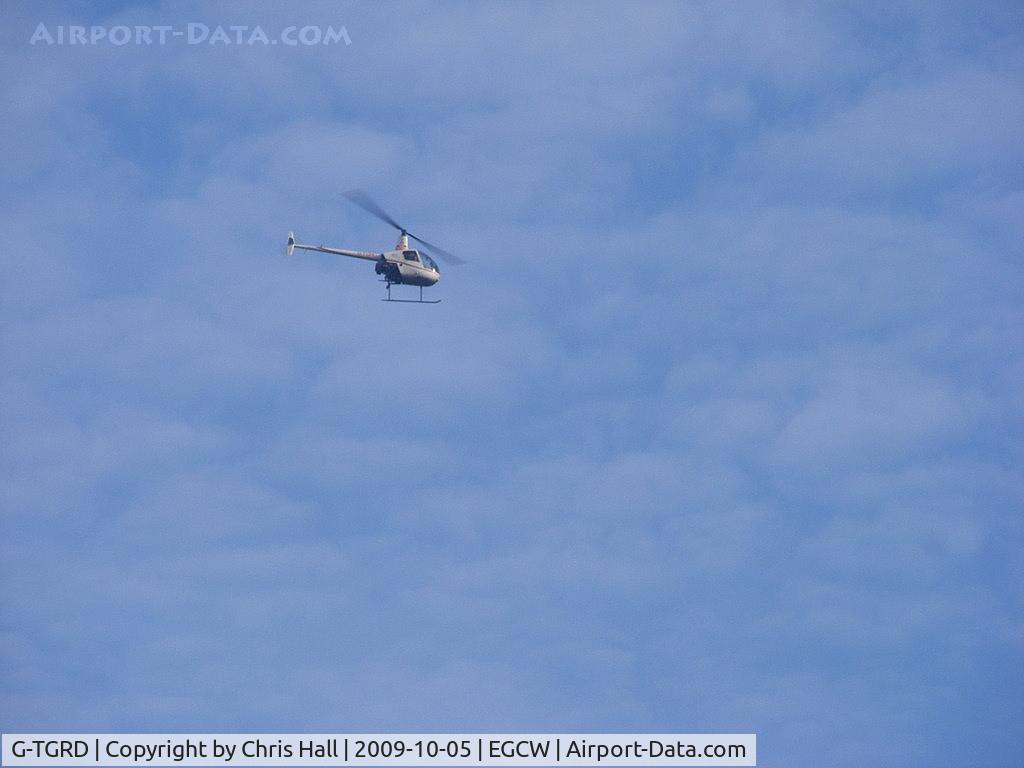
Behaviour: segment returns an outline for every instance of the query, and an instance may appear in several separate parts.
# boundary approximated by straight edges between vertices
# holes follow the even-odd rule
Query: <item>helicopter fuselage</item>
[[[375,271],[391,283],[427,287],[436,284],[440,277],[440,273],[436,265],[429,258],[415,250],[396,250],[381,254],[375,266]]]

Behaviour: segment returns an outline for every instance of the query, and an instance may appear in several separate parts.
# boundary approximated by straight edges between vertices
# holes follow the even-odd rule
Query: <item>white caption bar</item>
[[[458,767],[505,766],[516,768],[531,766],[756,766],[756,736],[752,734],[2,734],[2,765],[7,766],[416,766]]]

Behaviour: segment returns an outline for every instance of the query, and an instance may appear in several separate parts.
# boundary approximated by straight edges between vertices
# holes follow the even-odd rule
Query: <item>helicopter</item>
[[[450,264],[465,264],[464,260],[414,235],[396,221],[362,190],[355,189],[342,193],[345,198],[399,231],[399,238],[393,250],[384,252],[370,252],[302,244],[298,243],[293,232],[288,233],[286,252],[291,257],[296,249],[324,253],[374,261],[376,273],[386,285],[387,296],[382,301],[407,303],[438,304],[441,300],[424,300],[422,288],[432,286],[439,281],[441,274],[440,270],[428,251]],[[391,287],[398,284],[419,286],[419,299],[392,298]],[[421,248],[410,248],[409,239],[418,242]]]

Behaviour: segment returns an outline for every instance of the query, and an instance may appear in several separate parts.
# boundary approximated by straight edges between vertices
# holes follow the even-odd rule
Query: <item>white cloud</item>
[[[368,728],[650,727],[681,711],[693,730],[751,726],[771,739],[786,764],[810,764],[794,723],[815,743],[912,744],[941,715],[996,714],[1014,692],[989,682],[1019,651],[1019,482],[1013,475],[1021,374],[1016,219],[1014,43],[936,61],[935,47],[961,33],[912,29],[918,9],[900,9],[872,24],[849,13],[793,8],[731,9],[649,4],[633,11],[484,5],[419,8],[360,7],[343,13],[354,44],[336,55],[133,50],[35,53],[4,46],[8,179],[0,220],[10,236],[5,256],[4,402],[5,610],[16,630],[3,634],[4,723],[70,729],[358,724]],[[384,306],[367,264],[280,255],[284,233],[371,249],[390,244],[394,233],[338,201],[338,190],[366,183],[412,228],[468,257],[470,265],[445,271],[438,308]],[[138,21],[186,11],[138,6],[116,17]],[[227,5],[201,9],[211,18],[239,12]],[[330,3],[308,13],[337,23]],[[908,747],[892,764],[920,762]],[[292,12],[268,9],[267,25]]]

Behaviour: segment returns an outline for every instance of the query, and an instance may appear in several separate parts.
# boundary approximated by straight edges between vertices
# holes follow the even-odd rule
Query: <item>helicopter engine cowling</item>
[[[389,282],[398,284],[402,282],[402,277],[399,269],[397,265],[387,261],[383,255],[377,261],[375,265],[375,270],[376,274],[381,275]]]

